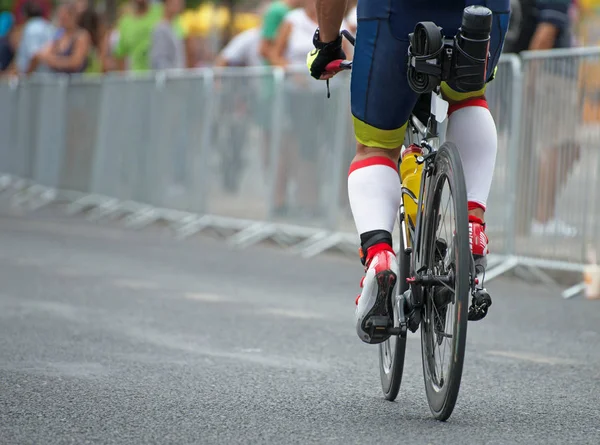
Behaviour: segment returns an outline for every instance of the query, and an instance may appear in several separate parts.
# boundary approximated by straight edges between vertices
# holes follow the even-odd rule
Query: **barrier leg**
[[[488,282],[501,275],[502,275],[515,268],[519,265],[518,259],[515,257],[509,257],[504,262],[490,270],[486,271],[485,278],[486,282]]]
[[[277,232],[276,225],[262,222],[258,222],[241,231],[229,238],[228,242],[229,244],[238,248],[244,248],[265,240],[273,236]]]
[[[315,256],[341,244],[344,240],[343,236],[339,233],[334,233],[327,236],[321,240],[316,242],[302,250],[300,253],[303,258],[310,258]]]
[[[585,283],[579,283],[569,288],[562,292],[562,297],[565,299],[569,299],[583,293],[583,292],[585,288]]]
[[[161,216],[158,209],[151,207],[147,207],[136,212],[128,216],[125,220],[125,226],[130,228],[139,229],[147,226],[159,220]]]
[[[182,223],[179,227],[175,229],[176,233],[176,237],[179,239],[183,239],[196,234],[210,226],[212,222],[212,218],[207,215],[202,216],[192,217],[186,217]]]

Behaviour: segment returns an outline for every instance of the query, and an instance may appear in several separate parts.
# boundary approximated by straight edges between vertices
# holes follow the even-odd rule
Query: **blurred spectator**
[[[38,64],[44,64],[50,68],[53,72],[62,73],[80,73],[85,71],[88,65],[90,53],[92,46],[92,39],[89,32],[78,25],[79,17],[76,6],[74,2],[70,2],[61,5],[58,9],[57,14],[58,23],[61,28],[60,32],[55,40],[46,46],[36,54],[30,67],[29,72],[34,71]]]
[[[180,14],[184,7],[184,0],[162,0],[164,4],[164,13],[163,18],[156,26],[152,34],[151,53],[151,68],[155,70],[172,69],[181,69],[186,67],[186,57],[185,44],[181,35],[177,33],[174,24],[176,17]]]
[[[571,46],[572,38],[571,22],[569,14],[572,0],[511,0],[511,14],[510,23],[504,46],[504,53],[519,53],[525,50],[538,50],[567,47]]]
[[[77,15],[80,17],[87,11],[93,11],[93,6],[90,5],[90,1],[88,0],[74,0],[75,7]]]
[[[10,67],[14,57],[16,48],[18,43],[17,39],[18,35],[15,28],[12,14],[8,12],[0,13],[0,74]]]
[[[85,71],[87,73],[100,73],[104,71],[103,69],[101,57],[102,33],[100,17],[94,10],[90,8],[80,11],[81,3],[87,3],[87,1],[84,2],[78,1],[75,6],[79,5],[77,11],[79,18],[78,22],[80,27],[88,32],[91,42],[87,67]]]
[[[255,91],[260,91],[264,78],[246,78],[241,82],[242,78],[227,78],[217,84],[218,88],[227,90],[227,94],[223,94],[216,108],[218,117],[215,121],[215,145],[219,147],[221,176],[225,190],[232,192],[238,191],[243,177],[243,169],[246,164],[243,157],[251,126],[254,122],[263,140],[263,159],[268,152],[269,146],[268,132],[265,128],[264,117],[272,106],[272,101],[266,108],[263,103],[256,100]],[[232,38],[218,55],[214,65],[218,67],[227,67],[262,66],[263,62],[258,53],[260,41],[260,28],[253,28],[242,32]]]
[[[267,62],[271,63],[271,54],[275,40],[278,34],[279,28],[288,12],[300,6],[304,0],[279,0],[272,3],[267,9],[263,17],[263,21],[261,35],[262,38],[259,49],[260,54]]]
[[[261,40],[261,32],[260,28],[253,28],[242,32],[237,35],[226,45],[218,56],[215,62],[215,66],[221,67],[228,66],[257,66],[262,65],[262,59],[259,54],[259,48]]]
[[[48,20],[44,19],[44,10],[41,3],[36,0],[29,0],[23,6],[23,16],[26,21],[23,28],[20,40],[15,57],[16,71],[20,74],[24,74],[35,70],[42,71],[47,71],[46,67],[40,66],[36,63],[37,69],[30,69],[30,66],[33,61],[35,54],[39,52],[47,44],[52,41],[55,33],[55,29]]]
[[[163,16],[163,9],[161,3],[154,3],[150,4],[149,0],[133,0],[134,9],[132,14],[127,14],[120,18],[117,28],[118,32],[118,40],[115,49],[115,55],[119,61],[119,68],[124,70],[126,58],[130,69],[134,71],[144,71],[150,69],[150,50],[153,30],[157,23],[160,22]]]
[[[13,5],[13,12],[15,19],[16,25],[21,25],[25,23],[29,18],[27,11],[28,7],[27,4],[31,3],[31,0],[16,0]],[[49,20],[52,9],[52,0],[36,0],[35,2],[40,11],[40,16]]]
[[[303,0],[304,4],[302,8],[295,9],[287,14],[284,19],[283,23],[280,27],[275,41],[269,56],[273,65],[285,67],[289,65],[301,66],[306,64],[306,55],[310,52],[313,47],[312,38],[317,27],[316,0]],[[343,42],[344,50],[348,52],[348,43],[345,39]],[[348,28],[345,20],[342,24],[342,29]]]
[[[102,34],[101,43],[100,47],[101,51],[100,57],[102,62],[103,71],[106,72],[117,71],[120,69],[127,69],[128,67],[127,61],[120,61],[116,56],[116,51],[119,39],[119,33],[118,26],[123,16],[132,14],[132,3],[125,3],[118,8],[117,17],[117,25],[108,27]]]
[[[530,230],[535,235],[547,235],[576,236],[577,229],[555,216],[557,195],[564,185],[573,166],[580,156],[580,148],[573,135],[579,123],[580,106],[577,102],[576,61],[568,59],[554,59],[551,67],[543,59],[528,61],[525,95],[532,95],[527,101],[532,101],[536,97],[545,96],[547,104],[544,111],[544,116],[535,115],[523,116],[529,121],[526,144],[531,150],[529,158],[521,166],[527,174],[519,176],[523,178],[537,177],[537,186],[533,188],[535,195],[530,203],[526,203],[521,212],[524,216],[533,212]],[[570,47],[572,43],[572,27],[570,14],[571,0],[511,0],[512,12],[504,49],[505,53],[519,53],[526,50],[534,51]],[[519,188],[525,190],[526,184]],[[531,204],[536,206],[530,211]],[[574,92],[571,98],[570,91]]]
[[[334,125],[331,119],[335,119],[335,113],[321,113],[321,109],[315,106],[325,95],[324,85],[310,77],[306,71],[306,56],[313,48],[312,38],[317,27],[316,0],[305,0],[303,7],[289,12],[280,27],[270,54],[271,64],[285,68],[293,66],[288,75],[287,87],[289,125],[291,133],[290,145],[285,154],[289,159],[287,167],[294,166],[294,171],[289,171],[290,177],[296,179],[299,205],[303,214],[309,216],[319,213],[318,204],[319,181],[316,175],[318,170],[315,166],[324,140],[326,131]],[[348,42],[344,40],[344,50],[348,50]],[[346,28],[347,24],[343,22],[341,28]]]
[[[151,69],[151,50],[153,34],[156,25],[165,18],[163,5],[162,1],[152,3],[148,0],[133,0],[133,13],[123,15],[119,20],[117,27],[117,40],[114,55],[118,60],[119,69],[124,70],[127,63],[129,69],[135,71],[145,71]],[[173,29],[178,39],[184,39],[187,45],[188,39],[180,22],[173,17],[170,22]],[[187,47],[184,45],[184,54],[187,55]],[[188,62],[183,66],[189,66]]]
[[[199,35],[193,35],[186,39],[186,50],[188,62],[188,67],[193,67],[197,68],[213,66],[216,57],[215,48],[217,45],[212,41],[217,39],[216,37],[211,35],[207,36]]]
[[[580,12],[581,13],[580,7],[579,0],[572,0],[569,10],[569,19],[571,23],[573,29],[571,33],[571,46],[579,46],[580,42],[580,39],[577,33],[581,20]]]
[[[6,12],[0,12],[0,38],[5,37],[14,26],[14,16],[9,12],[4,11]]]

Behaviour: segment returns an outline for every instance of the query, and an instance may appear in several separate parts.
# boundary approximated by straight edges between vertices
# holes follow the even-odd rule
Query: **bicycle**
[[[480,320],[486,315],[492,299],[483,287],[484,272],[480,281],[481,271],[476,270],[470,248],[466,184],[458,148],[450,142],[440,143],[438,124],[445,120],[449,104],[440,97],[440,81],[449,79],[453,72],[448,65],[452,60],[452,51],[456,46],[456,37],[451,41],[441,36],[441,31],[433,22],[420,22],[411,36],[411,47],[434,48],[430,53],[409,57],[409,69],[413,70],[408,84],[421,96],[407,124],[405,147],[416,144],[424,151],[416,160],[422,167],[419,196],[404,187],[398,215],[400,246],[398,257],[397,290],[389,304],[388,313],[393,315],[390,326],[390,317],[383,317],[380,324],[371,328],[384,330],[390,337],[379,346],[379,361],[381,384],[385,399],[392,401],[396,399],[401,385],[406,345],[407,331],[416,332],[420,326],[423,370],[427,398],[431,412],[436,419],[444,421],[450,417],[458,396],[463,368],[468,320]],[[406,199],[417,203],[417,221],[412,221],[405,212]],[[352,69],[352,62],[336,61],[328,65],[327,71]],[[446,367],[437,353],[442,346],[445,353],[447,342],[450,359]],[[344,30],[342,34],[354,45],[354,37]],[[453,223],[453,229],[445,229],[447,221]],[[428,38],[427,45],[419,41]],[[438,233],[439,228],[444,228],[443,233]],[[453,327],[447,332],[449,323]]]

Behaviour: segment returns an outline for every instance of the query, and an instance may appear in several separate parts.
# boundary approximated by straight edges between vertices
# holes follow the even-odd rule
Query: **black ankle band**
[[[372,231],[366,232],[360,235],[362,255],[361,262],[365,265],[366,256],[368,248],[380,243],[385,243],[393,247],[393,242],[391,233],[384,230],[376,230]]]

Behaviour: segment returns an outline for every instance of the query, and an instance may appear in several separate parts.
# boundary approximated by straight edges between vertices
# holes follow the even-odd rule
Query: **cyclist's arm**
[[[552,49],[556,40],[559,31],[557,27],[549,23],[540,23],[537,27],[534,35],[530,43],[529,50],[539,50]]]
[[[272,50],[280,27],[287,11],[281,8],[281,4],[273,3],[266,11],[263,18],[263,23],[261,29],[261,41],[259,47],[259,53],[262,58],[268,61],[270,60]]]
[[[333,41],[339,36],[342,23],[346,10],[347,0],[317,0],[317,12],[320,40],[325,43]]]
[[[284,67],[288,65],[288,62],[285,57],[285,53],[290,37],[292,30],[292,24],[286,21],[280,26],[278,34],[274,42],[273,46],[269,55],[269,61],[273,66],[277,66]]]
[[[226,46],[221,50],[216,59],[214,65],[218,67],[233,66],[241,66],[246,64],[245,62],[249,51],[251,51],[248,42],[248,38],[246,38],[248,31],[245,31],[232,38]]]
[[[570,0],[547,0],[541,1],[537,0],[537,6],[539,13],[539,22],[529,46],[529,50],[539,50],[550,49],[554,47],[561,30],[568,28],[570,19],[568,13],[569,12]]]
[[[75,40],[73,52],[68,56],[58,56],[48,52],[46,52],[41,61],[45,62],[49,67],[57,71],[67,72],[81,68],[84,64],[88,55],[91,45],[91,37],[87,31],[82,31]]]

